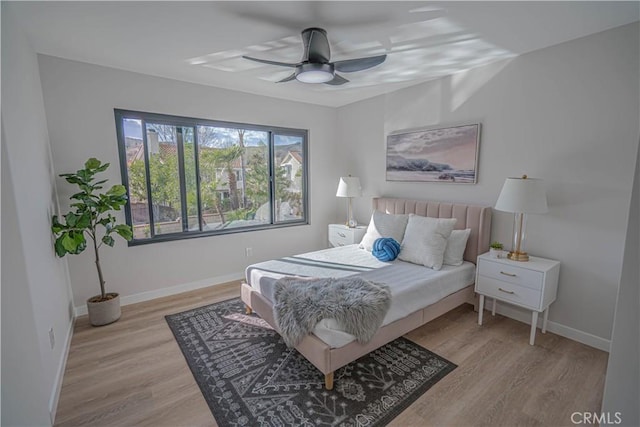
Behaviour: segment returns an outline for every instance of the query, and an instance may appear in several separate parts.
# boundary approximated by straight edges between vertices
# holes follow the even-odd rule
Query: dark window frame
[[[273,229],[310,224],[308,187],[309,173],[309,130],[223,121],[120,109],[114,109],[119,159],[122,183],[129,193],[129,183],[124,128],[124,119],[142,120],[142,139],[144,154],[149,219],[150,237],[143,239],[132,239],[127,245],[133,246],[170,241]],[[178,127],[194,127],[194,141],[197,199],[197,220],[201,229],[202,207],[200,192],[200,180],[197,130],[197,126],[208,126],[232,129],[241,129],[268,133],[269,202],[271,206],[271,223],[213,230],[184,231],[172,233],[155,235],[155,225],[153,214],[149,164],[149,153],[146,133],[144,129],[147,122]],[[303,218],[278,222],[276,212],[275,172],[277,167],[274,163],[275,136],[296,136],[302,138],[303,165],[302,166]],[[177,142],[179,156],[178,162],[179,170],[181,209],[183,213],[187,204],[185,185],[184,151],[183,142]],[[133,226],[130,199],[124,208],[127,225]],[[188,220],[183,216],[183,224]]]

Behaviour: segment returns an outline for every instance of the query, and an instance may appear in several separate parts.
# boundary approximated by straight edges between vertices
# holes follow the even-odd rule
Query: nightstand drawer
[[[360,226],[354,228],[350,228],[341,224],[330,224],[328,228],[328,239],[332,246],[344,246],[359,243],[366,232],[366,227]]]
[[[512,266],[502,263],[488,261],[484,261],[479,264],[479,275],[492,278],[512,284],[524,286],[536,290],[541,290],[544,282],[544,275],[542,272],[530,270],[519,266]]]
[[[340,229],[329,227],[329,240],[333,245],[338,246],[343,246],[347,245],[354,244],[352,235],[346,231]]]
[[[480,275],[476,284],[476,292],[508,302],[534,309],[540,310],[541,298],[541,291],[533,289],[516,284],[509,283],[501,280],[497,280],[493,278]]]

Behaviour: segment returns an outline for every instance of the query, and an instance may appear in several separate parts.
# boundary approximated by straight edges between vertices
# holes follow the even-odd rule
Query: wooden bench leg
[[[331,390],[333,389],[334,373],[335,372],[330,372],[332,373],[325,374],[325,387],[327,390]]]
[[[253,313],[252,308],[247,305],[245,305],[245,311],[247,315],[249,315]]]

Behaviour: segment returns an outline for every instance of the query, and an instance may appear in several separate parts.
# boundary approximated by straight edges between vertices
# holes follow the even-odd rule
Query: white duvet
[[[379,262],[370,252],[358,248],[358,244],[341,247],[323,250],[256,264],[249,266],[246,271],[247,282],[269,300],[273,299],[273,284],[277,279],[286,275],[293,275],[307,277],[344,277],[358,274],[364,279],[386,284],[390,287],[392,295],[392,304],[383,322],[383,326],[405,317],[414,312],[433,304],[473,283],[475,276],[475,265],[466,261],[460,266],[443,266],[442,270],[436,271],[426,267],[397,260],[392,262]],[[339,348],[355,340],[353,336],[341,330],[333,319],[323,319],[315,328],[313,332],[318,338],[334,348]]]

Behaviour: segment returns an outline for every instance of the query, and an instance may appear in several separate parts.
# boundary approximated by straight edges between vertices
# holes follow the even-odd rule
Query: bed
[[[459,267],[446,266],[439,271],[401,261],[386,263],[379,261],[368,252],[353,245],[313,252],[251,265],[246,269],[246,281],[241,286],[241,298],[247,307],[247,312],[254,311],[268,323],[277,330],[273,312],[272,284],[279,278],[288,275],[315,277],[345,277],[355,275],[374,281],[388,282],[392,290],[392,305],[385,318],[383,324],[371,340],[365,344],[355,341],[353,336],[338,330],[330,319],[321,321],[311,334],[307,335],[295,348],[325,375],[325,388],[333,389],[333,373],[340,368],[383,345],[465,303],[475,304],[473,285],[477,255],[488,251],[490,238],[491,208],[481,206],[392,198],[374,198],[373,209],[388,214],[411,214],[439,218],[457,218],[455,229],[471,229],[463,258],[465,262]],[[411,286],[421,280],[428,280],[434,292],[424,293],[425,286]]]

